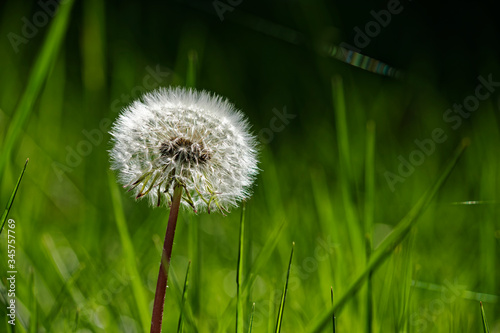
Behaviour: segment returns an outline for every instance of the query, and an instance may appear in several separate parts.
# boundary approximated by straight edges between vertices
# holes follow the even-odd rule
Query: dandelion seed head
[[[224,98],[204,91],[200,92],[191,89],[179,88],[161,88],[143,96],[124,109],[114,124],[111,131],[113,147],[110,151],[112,169],[117,170],[120,182],[135,194],[136,198],[148,198],[152,205],[170,204],[175,185],[181,185],[185,189],[182,203],[196,211],[215,210],[223,211],[235,206],[240,201],[249,197],[251,186],[258,171],[257,165],[256,138],[250,133],[248,123],[243,114]]]

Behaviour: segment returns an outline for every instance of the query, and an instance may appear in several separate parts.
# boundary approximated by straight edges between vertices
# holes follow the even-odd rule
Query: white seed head
[[[256,153],[256,139],[249,131],[249,125],[243,114],[224,98],[204,91],[200,92],[191,89],[179,88],[161,88],[143,96],[124,109],[114,124],[111,131],[113,146],[110,152],[112,168],[118,171],[120,180],[124,186],[134,191],[136,198],[148,197],[152,205],[170,204],[175,185],[184,187],[182,204],[197,211],[227,210],[250,195],[249,190],[258,171]]]

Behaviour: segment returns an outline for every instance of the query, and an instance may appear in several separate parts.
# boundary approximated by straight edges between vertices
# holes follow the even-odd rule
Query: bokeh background
[[[500,83],[498,19],[492,1],[427,3],[401,0],[398,13],[362,47],[356,44],[358,30],[375,21],[374,14],[398,4],[394,1],[169,1],[129,2],[91,0],[62,2],[60,12],[52,14],[56,1],[4,1],[0,6],[0,147],[0,205],[6,204],[26,158],[31,159],[10,215],[17,222],[17,332],[138,332],[147,331],[168,212],[136,201],[116,184],[108,162],[110,124],[128,102],[157,87],[192,86],[225,96],[247,115],[260,142],[261,171],[246,209],[244,249],[245,326],[254,302],[253,332],[273,331],[291,249],[295,245],[282,330],[301,333],[330,307],[330,287],[341,296],[357,273],[366,266],[364,232],[371,234],[376,247],[433,183],[463,137],[469,137],[472,143],[411,233],[373,275],[373,332],[476,332],[482,330],[479,301],[483,300],[491,330],[499,331],[500,260],[499,181],[499,86],[492,85],[490,93],[455,129],[443,117],[448,110],[476,93],[481,77]],[[164,323],[166,332],[177,328],[187,261],[192,260],[184,332],[234,332],[237,255],[241,209],[234,209],[226,218],[218,214],[198,215],[182,210],[176,234]],[[347,45],[398,70],[398,77],[374,73],[329,56],[323,49],[329,45]],[[369,319],[364,286],[337,315],[337,332],[364,332]],[[400,162],[419,148],[414,140],[428,140],[439,127],[447,138],[400,182],[387,182],[387,171],[397,175]],[[5,316],[7,258],[6,233],[1,234],[0,331],[12,331]],[[367,157],[367,123],[376,125],[373,165]],[[374,198],[367,201],[366,173],[373,175]],[[339,120],[336,104],[345,99],[345,123]],[[368,231],[362,228],[366,220],[371,221]]]

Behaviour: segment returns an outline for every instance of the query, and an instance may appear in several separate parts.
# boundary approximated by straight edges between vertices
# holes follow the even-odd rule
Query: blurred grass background
[[[360,52],[398,68],[405,74],[402,80],[374,74],[323,55],[317,49],[325,43],[355,43],[354,26],[362,27],[374,18],[369,13],[387,8],[387,2],[332,3],[325,1],[240,2],[224,13],[222,22],[212,2],[195,1],[124,3],[89,0],[63,3],[57,15],[50,16],[40,3],[8,1],[1,5],[0,90],[0,129],[1,163],[0,204],[6,204],[27,156],[31,159],[10,215],[17,222],[17,332],[140,332],[148,328],[168,211],[148,207],[146,202],[136,202],[115,183],[108,164],[109,129],[119,110],[142,93],[159,86],[190,85],[226,96],[247,114],[261,142],[261,171],[251,200],[247,202],[243,261],[244,317],[247,326],[254,301],[253,332],[273,331],[293,240],[295,245],[282,332],[301,332],[330,306],[330,287],[340,296],[366,264],[363,224],[370,221],[374,247],[385,237],[437,178],[441,168],[463,136],[471,138],[471,145],[413,231],[372,277],[373,332],[474,332],[482,330],[478,301],[482,299],[492,332],[499,331],[499,168],[500,164],[498,92],[494,92],[455,130],[442,119],[445,111],[474,93],[480,75],[500,81],[496,23],[488,4],[454,4],[455,14],[451,17],[445,4],[428,6],[415,2],[402,2],[403,10]],[[239,208],[227,216],[180,213],[166,302],[164,327],[167,332],[177,328],[185,271],[192,260],[184,332],[225,332],[234,330],[239,221]],[[393,192],[385,179],[387,170],[397,174],[400,154],[406,159],[417,147],[413,141],[428,139],[435,128],[442,128],[448,138],[402,183],[397,183]],[[367,330],[366,286],[337,314],[337,332],[363,332]],[[332,77],[342,78],[346,110],[345,127],[335,111],[341,97],[332,92]],[[367,160],[367,122],[375,123],[373,163]],[[6,236],[1,234],[1,272],[7,271]],[[0,311],[0,332],[9,329],[4,302]],[[278,113],[293,115],[277,130],[272,131]],[[6,276],[2,272],[0,301],[6,302]],[[365,173],[373,175],[372,197],[366,180]],[[12,44],[14,33],[24,42]],[[26,21],[40,25],[25,29]]]

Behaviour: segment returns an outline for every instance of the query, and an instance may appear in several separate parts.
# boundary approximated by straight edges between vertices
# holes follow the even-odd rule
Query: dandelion
[[[214,210],[225,211],[249,196],[249,188],[257,172],[257,164],[255,146],[256,140],[249,132],[249,126],[242,113],[236,110],[233,105],[223,98],[205,92],[177,88],[173,89],[161,89],[145,95],[142,101],[137,100],[127,107],[115,123],[111,132],[115,146],[111,149],[112,168],[119,171],[119,179],[129,190],[134,191],[136,198],[148,198],[153,205],[159,206],[163,203],[171,204],[175,186],[180,185],[184,188],[185,195],[181,202],[195,211]]]
[[[167,205],[171,208],[164,245],[153,310],[151,332],[160,332],[163,313],[163,307],[176,222],[180,204],[197,212],[202,211],[218,211],[224,213],[250,195],[249,190],[258,171],[256,153],[256,139],[249,131],[249,125],[243,114],[224,98],[209,93],[181,88],[163,88],[147,94],[124,109],[111,130],[112,140],[114,145],[110,152],[112,168],[118,171],[119,179],[126,188],[134,193],[136,199],[147,198],[153,206]]]

